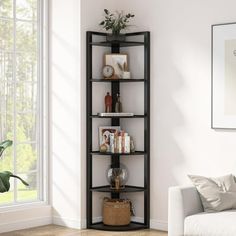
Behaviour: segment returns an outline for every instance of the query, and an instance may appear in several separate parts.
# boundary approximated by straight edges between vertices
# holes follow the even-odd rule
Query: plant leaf
[[[14,175],[9,171],[2,171],[4,172],[0,172],[0,191],[1,193],[9,191],[10,187],[10,177],[18,178],[24,185],[28,186],[30,185],[18,176]]]
[[[11,174],[10,178],[11,177],[16,178],[20,180],[21,180],[21,181],[25,186],[29,186],[29,184],[21,178],[18,176]]]
[[[12,172],[5,171],[4,172],[0,172],[0,191],[1,193],[9,191],[10,187],[10,183],[9,181],[11,173]]]
[[[0,157],[1,157],[5,149],[9,147],[13,144],[13,141],[9,140],[6,140],[0,143]]]
[[[107,9],[106,9],[104,9],[105,14],[107,14],[108,16],[109,12]]]

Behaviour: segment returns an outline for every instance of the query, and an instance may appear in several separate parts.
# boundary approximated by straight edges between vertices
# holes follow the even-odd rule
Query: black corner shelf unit
[[[87,228],[90,229],[114,231],[123,231],[145,229],[150,228],[150,32],[135,32],[126,34],[126,41],[120,42],[107,42],[105,39],[107,34],[99,32],[87,31],[86,52],[87,67],[86,70],[87,99],[86,103],[87,111],[86,110],[87,118],[87,138],[86,136],[87,144],[87,204]],[[144,120],[144,150],[131,153],[120,154],[116,153],[101,153],[96,150],[92,150],[92,126],[93,120],[99,118],[109,118],[112,126],[120,126],[120,119],[132,119],[136,118]],[[114,102],[116,95],[120,90],[120,83],[126,83],[139,82],[143,83],[144,93],[144,115],[135,115],[131,117],[100,117],[92,113],[92,93],[93,83],[111,83],[111,94]],[[93,72],[92,57],[93,47],[109,47],[112,53],[120,53],[120,48],[127,47],[143,47],[144,51],[144,78],[120,79],[120,80],[96,78],[92,78]],[[132,221],[128,226],[108,226],[100,222],[93,223],[92,203],[93,201],[93,192],[110,193],[111,198],[120,198],[120,194],[127,193],[144,192],[144,198],[143,207],[144,209],[144,219],[143,223]],[[127,186],[119,191],[112,190],[109,186],[93,186],[92,181],[92,169],[93,159],[103,155],[111,159],[111,164],[114,166],[119,167],[120,163],[120,157],[125,156],[140,155],[144,157],[144,187],[134,186]],[[142,36],[143,41],[132,41],[137,36]],[[115,111],[114,103],[113,104],[112,110]],[[100,36],[100,41],[97,40]],[[94,39],[96,36],[96,41]]]

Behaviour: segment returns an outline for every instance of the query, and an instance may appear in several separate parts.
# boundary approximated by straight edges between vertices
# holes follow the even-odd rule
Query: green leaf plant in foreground
[[[10,179],[11,177],[19,179],[25,186],[29,186],[30,185],[18,176],[15,175],[9,171],[2,171],[4,172],[0,172],[0,193],[8,192],[10,188]],[[6,140],[0,143],[0,157],[1,157],[5,149],[11,146],[14,143],[10,140]]]
[[[10,187],[10,177],[13,177],[18,179],[21,180],[21,181],[24,185],[29,186],[28,183],[27,183],[22,179],[18,176],[12,174],[11,172],[7,171],[2,171],[4,172],[0,172],[0,193],[6,192],[9,191]]]
[[[11,140],[6,140],[0,143],[0,157],[1,157],[5,149],[11,146],[13,143]]]

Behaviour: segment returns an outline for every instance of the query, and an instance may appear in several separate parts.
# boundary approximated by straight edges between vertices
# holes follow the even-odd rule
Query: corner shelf
[[[148,226],[143,223],[135,222],[131,222],[129,225],[125,226],[111,226],[105,225],[101,222],[97,222],[99,223],[92,223],[90,227],[92,229],[98,230],[115,231],[121,231],[138,230],[150,228]]]
[[[117,42],[108,42],[104,40],[107,35],[106,33],[87,31],[86,48],[86,75],[86,109],[86,120],[87,124],[86,131],[86,155],[87,169],[86,184],[87,204],[86,208],[87,218],[87,228],[91,229],[113,231],[122,231],[146,229],[150,228],[150,31],[129,33],[125,35],[127,41]],[[93,127],[97,122],[93,122],[93,119],[108,119],[103,123],[109,123],[109,126],[119,126],[123,118],[128,119],[143,119],[144,126],[142,130],[143,134],[143,151],[137,151],[130,153],[103,153],[92,149],[94,140]],[[144,47],[142,49],[144,53],[144,74],[132,79],[105,79],[98,77],[93,78],[93,64],[95,63],[93,57],[93,51],[95,47],[106,47],[110,48],[110,53],[114,53],[119,54],[122,47]],[[109,193],[111,198],[115,199],[120,198],[121,193],[133,193],[134,198],[139,191],[143,194],[143,201],[139,204],[143,209],[144,216],[143,223],[133,222],[126,226],[109,226],[105,225],[101,222],[93,223],[93,213],[94,195],[96,192],[103,193]],[[110,83],[112,100],[115,101],[117,94],[128,83],[139,83],[143,88],[143,99],[144,109],[143,114],[131,116],[117,116],[113,117],[109,116],[100,116],[93,113],[93,97],[96,87],[92,83]],[[93,186],[93,166],[94,158],[99,158],[102,156],[106,156],[110,162],[110,164],[116,168],[120,167],[121,156],[140,156],[143,160],[143,187],[129,185],[118,191],[111,189],[109,185],[99,186]],[[112,105],[112,112],[116,111],[114,102]],[[107,52],[107,48],[104,48],[104,52]],[[136,36],[140,37],[141,42]],[[120,83],[124,83],[122,87]],[[140,173],[132,173],[136,175]]]
[[[109,47],[111,47],[115,45],[115,46],[124,47],[142,46],[146,45],[145,44],[144,42],[128,41],[114,41],[112,42],[103,41],[99,42],[90,42],[89,44],[93,46]]]
[[[104,116],[94,115],[90,115],[90,118],[104,118],[109,119],[107,118],[115,119],[119,118],[117,119],[126,118],[132,118],[130,119],[135,118],[145,118],[148,116],[146,115],[140,115],[126,116]]]
[[[148,80],[144,79],[90,79],[90,82],[94,82],[98,83],[96,82],[105,83],[109,82],[116,83],[126,83],[130,82],[128,83],[133,82],[145,82]]]
[[[125,188],[118,191],[114,189],[111,189],[109,185],[105,186],[93,187],[89,190],[91,191],[100,192],[107,192],[120,193],[137,192],[141,192],[146,191],[146,188],[142,187],[132,186],[125,186]]]
[[[141,151],[137,151],[129,153],[115,153],[105,152],[107,153],[103,152],[105,153],[98,151],[93,151],[89,153],[92,155],[104,155],[108,156],[106,155],[111,156],[125,156],[140,155],[146,155],[147,153],[148,152]]]

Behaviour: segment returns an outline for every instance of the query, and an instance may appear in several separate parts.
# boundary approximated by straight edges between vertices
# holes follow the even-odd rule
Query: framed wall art
[[[120,130],[120,126],[101,126],[103,127],[99,127],[99,148],[100,152],[108,152],[112,151],[110,149],[110,134],[112,133],[119,132]]]
[[[236,129],[236,23],[229,23],[223,24],[212,25],[212,112],[211,127],[214,129],[220,128],[225,129]]]
[[[126,54],[118,53],[120,54],[116,54],[112,53],[114,54],[105,54],[104,62],[106,66],[107,65],[112,66],[114,69],[114,74],[113,78],[116,79],[122,79],[123,77],[124,72],[128,71],[128,55]]]

